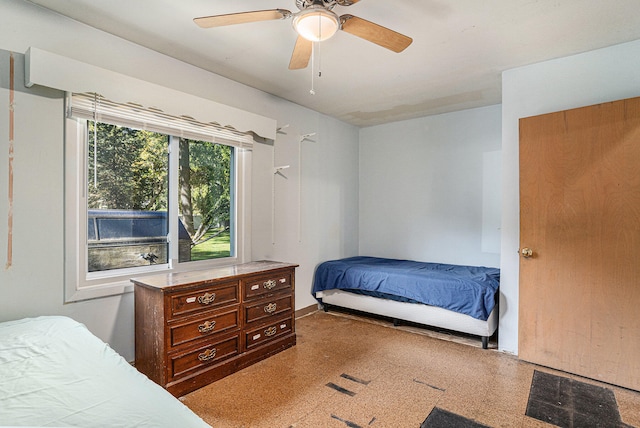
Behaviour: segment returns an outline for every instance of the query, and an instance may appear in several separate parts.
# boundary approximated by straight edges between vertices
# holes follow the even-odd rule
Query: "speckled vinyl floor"
[[[182,401],[213,427],[311,427],[362,428],[393,427],[437,428],[442,427],[582,427],[584,412],[591,412],[588,426],[617,427],[640,427],[640,393],[593,381],[520,361],[516,358],[493,349],[481,350],[479,340],[433,332],[413,327],[394,327],[391,323],[338,313],[315,312],[296,320],[297,345],[270,358],[183,397]],[[604,399],[607,403],[582,401],[582,395],[593,395],[595,400]],[[614,408],[604,411],[599,408],[611,402]]]

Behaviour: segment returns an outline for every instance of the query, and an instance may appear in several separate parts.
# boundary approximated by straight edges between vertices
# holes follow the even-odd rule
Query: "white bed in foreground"
[[[438,307],[423,304],[402,302],[347,292],[337,289],[316,292],[315,297],[322,299],[325,311],[329,310],[328,304],[392,318],[394,322],[401,320],[474,335],[481,336],[483,348],[487,348],[489,339],[497,329],[498,321],[498,309],[496,305],[485,322],[470,316]]]
[[[210,427],[205,422],[169,393],[140,373],[106,344],[89,332],[85,326],[67,317],[47,316],[0,323],[0,426],[109,427],[169,427],[173,428]]]

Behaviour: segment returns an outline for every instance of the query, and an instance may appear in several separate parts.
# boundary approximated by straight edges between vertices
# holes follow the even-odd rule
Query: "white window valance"
[[[98,94],[104,99],[122,106],[127,105],[136,106],[149,112],[174,118],[182,118],[201,125],[215,125],[222,129],[234,130],[253,136],[255,141],[275,140],[277,124],[275,120],[199,97],[69,58],[37,48],[31,47],[25,54],[25,76],[26,86],[40,85],[76,94]]]
[[[203,123],[189,117],[175,117],[156,110],[133,104],[121,104],[106,99],[99,94],[80,93],[69,94],[67,101],[67,116],[100,122],[176,136],[193,140],[206,141],[247,149],[251,149],[253,145],[253,136],[249,133],[245,133],[224,127],[216,123]]]

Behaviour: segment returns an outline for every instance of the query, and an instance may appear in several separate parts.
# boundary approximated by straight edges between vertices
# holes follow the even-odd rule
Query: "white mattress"
[[[346,292],[336,289],[316,292],[316,297],[320,298],[325,303],[379,315],[417,323],[480,336],[490,337],[497,330],[498,318],[498,311],[496,305],[486,321],[476,319],[468,315],[458,313],[438,307],[423,304],[402,302]]]
[[[0,323],[0,426],[11,426],[101,427],[182,427],[210,427],[205,422],[165,390],[140,373],[106,344],[89,332],[84,325],[65,317],[40,317]]]

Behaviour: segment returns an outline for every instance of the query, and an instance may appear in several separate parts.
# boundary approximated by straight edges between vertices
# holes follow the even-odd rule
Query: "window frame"
[[[130,279],[156,274],[215,268],[248,261],[251,253],[250,242],[250,207],[251,193],[250,176],[252,151],[236,146],[232,157],[232,204],[235,208],[231,218],[232,230],[231,249],[234,256],[225,258],[183,262],[178,262],[178,165],[179,159],[178,136],[172,134],[169,139],[169,187],[168,191],[169,243],[169,259],[167,264],[153,265],[96,272],[88,272],[87,265],[87,148],[88,134],[87,119],[72,117],[65,117],[65,207],[64,212],[65,234],[64,248],[65,254],[65,286],[64,299],[66,303],[123,294],[134,291]]]

